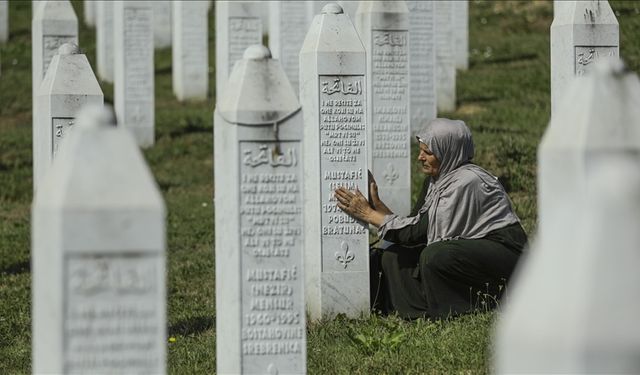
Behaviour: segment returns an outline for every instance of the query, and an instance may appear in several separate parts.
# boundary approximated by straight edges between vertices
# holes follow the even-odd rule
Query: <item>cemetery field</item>
[[[179,103],[171,91],[171,48],[155,51],[156,145],[144,152],[168,207],[167,222],[167,369],[172,374],[206,374],[215,372],[215,283],[213,249],[213,118],[215,83],[215,16],[209,15],[209,100],[201,103]],[[516,2],[471,0],[469,6],[470,68],[457,74],[457,111],[441,115],[465,120],[473,132],[476,148],[475,162],[499,177],[508,192],[528,234],[533,238],[536,228],[536,150],[548,122],[550,110],[549,28],[552,20],[552,1]],[[31,99],[31,1],[10,1],[10,41],[0,47],[0,374],[31,373],[31,334],[30,213],[32,197]],[[480,313],[446,321],[405,321],[394,317],[344,318],[308,323],[308,373],[313,374],[416,374],[433,373],[478,374],[491,372],[492,330],[499,313],[483,311],[480,305]],[[640,71],[640,3],[632,1],[610,1],[620,24],[620,53],[630,70]],[[79,21],[80,46],[95,69],[95,31]],[[113,86],[101,82],[106,102],[113,103]],[[413,195],[422,180],[418,165],[414,162]],[[72,1],[78,18],[83,19],[82,2]]]

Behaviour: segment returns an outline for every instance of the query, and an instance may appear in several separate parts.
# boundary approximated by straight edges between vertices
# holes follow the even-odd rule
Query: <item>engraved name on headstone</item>
[[[96,2],[96,47],[97,69],[98,76],[104,81],[113,83],[114,77],[114,53],[113,44],[114,34],[113,19],[114,3],[110,1],[101,0]]]
[[[407,1],[410,26],[409,30],[410,46],[410,107],[411,115],[410,119],[412,135],[420,131],[429,121],[437,117],[436,102],[436,53],[435,40],[436,36],[435,21],[435,2],[427,1]]]
[[[302,116],[300,104],[278,61],[271,58],[271,52],[264,46],[254,45],[247,49],[243,58],[237,63],[217,104],[214,116],[214,139],[216,152],[214,165],[216,227],[216,261],[217,369],[219,373],[304,373],[306,369],[306,346],[303,255],[303,194]]]
[[[173,5],[173,36],[174,40],[172,44],[172,71],[173,89],[178,100],[183,101],[188,99],[203,100],[207,98],[208,82],[208,42],[207,3],[200,1],[175,1]]]
[[[118,124],[127,128],[132,131],[136,140],[141,147],[148,147],[154,144],[155,133],[154,90],[154,59],[153,36],[153,11],[150,2],[142,1],[116,1],[114,11],[114,73],[115,77],[114,88],[115,109],[118,119]]]
[[[367,1],[362,3],[356,16],[356,25],[367,51],[369,78],[370,117],[369,140],[369,165],[379,188],[380,197],[391,210],[400,215],[410,214],[411,196],[411,170],[409,108],[409,27],[408,10],[404,1]]]
[[[436,28],[436,84],[437,106],[438,111],[454,111],[456,104],[456,77],[454,37],[453,23],[454,24],[453,1],[447,0],[435,2]]]
[[[312,22],[300,52],[300,97],[304,109],[305,126],[304,143],[305,157],[304,179],[305,201],[305,288],[309,315],[314,320],[343,313],[351,317],[358,317],[369,312],[369,282],[368,227],[363,223],[355,221],[338,209],[334,191],[337,187],[344,186],[351,189],[359,188],[364,195],[368,195],[367,174],[367,143],[368,117],[365,49],[351,20],[338,4],[327,4]]]

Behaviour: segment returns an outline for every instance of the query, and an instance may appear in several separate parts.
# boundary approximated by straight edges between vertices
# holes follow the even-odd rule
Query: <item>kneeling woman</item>
[[[435,119],[417,136],[420,148],[418,159],[427,177],[413,213],[408,218],[395,215],[379,198],[375,181],[370,181],[370,202],[358,191],[352,192],[343,188],[336,189],[338,207],[351,216],[378,227],[380,237],[390,244],[382,253],[381,259],[384,308],[386,312],[397,311],[400,316],[407,318],[428,317],[439,318],[466,313],[481,307],[492,308],[499,299],[527,241],[526,235],[504,189],[494,176],[471,162],[475,150],[470,131],[462,120]]]

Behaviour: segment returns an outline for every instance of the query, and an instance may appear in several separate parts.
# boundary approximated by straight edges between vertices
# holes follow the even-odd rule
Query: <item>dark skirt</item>
[[[411,248],[395,244],[380,252],[373,253],[371,261],[371,273],[372,305],[374,309],[384,313],[396,312],[402,317],[411,319],[420,317],[441,318],[458,315],[478,310],[488,310],[494,308],[504,293],[508,281],[527,242],[527,237],[520,224],[514,224],[495,231],[480,239],[465,239],[436,242],[423,248]]]

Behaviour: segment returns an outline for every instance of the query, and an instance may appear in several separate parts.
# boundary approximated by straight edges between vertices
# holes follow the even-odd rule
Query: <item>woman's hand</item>
[[[374,177],[370,171],[368,171],[368,176],[370,199],[370,203],[374,209],[388,215],[393,213],[381,200],[378,194],[378,189],[377,184]]]
[[[355,219],[369,223],[378,226],[381,224],[385,214],[376,210],[370,206],[368,201],[358,189],[353,193],[345,188],[341,187],[335,190],[335,195],[338,201],[337,206],[344,212]]]

